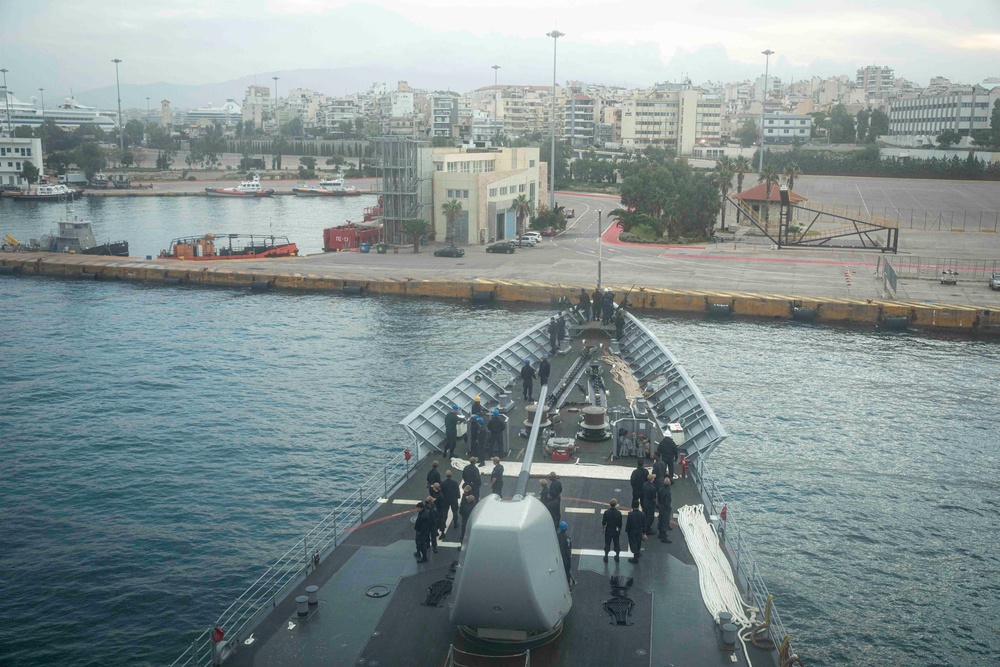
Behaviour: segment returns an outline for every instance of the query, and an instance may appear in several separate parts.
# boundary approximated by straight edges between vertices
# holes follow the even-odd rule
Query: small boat
[[[249,180],[241,181],[238,186],[227,188],[206,188],[206,195],[212,196],[253,197],[269,197],[274,194],[274,190],[270,188],[262,188],[260,183],[259,172],[254,172],[253,177]]]
[[[298,184],[292,191],[296,196],[331,196],[335,197],[350,196],[359,196],[362,192],[351,186],[345,186],[343,177],[339,177],[335,179],[325,179],[320,181],[317,187],[310,187],[303,183]]]
[[[71,200],[82,195],[82,191],[70,188],[66,184],[40,184],[23,191],[17,192],[11,192],[7,195],[12,199],[20,201],[50,201]]]
[[[296,244],[289,242],[287,237],[270,235],[234,234],[217,235],[213,234],[206,234],[202,236],[173,239],[169,248],[161,251],[159,259],[195,260],[199,261],[225,259],[248,259],[278,257],[293,257],[299,255]]]
[[[129,253],[129,246],[128,241],[118,241],[99,244],[95,240],[90,222],[81,220],[75,217],[68,219],[71,211],[67,211],[66,217],[58,222],[56,232],[42,236],[40,242],[30,244],[41,251],[96,255],[128,257]]]
[[[91,187],[96,188],[106,189],[110,186],[111,180],[108,176],[103,173],[98,173],[91,179],[90,184]]]

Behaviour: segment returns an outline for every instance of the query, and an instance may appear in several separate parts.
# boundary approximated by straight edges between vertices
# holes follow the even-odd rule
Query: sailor
[[[667,535],[667,531],[671,530],[670,521],[672,511],[671,506],[671,480],[664,480],[664,483],[657,488],[657,502],[659,507],[658,528],[659,540],[664,543],[672,543]]]
[[[490,437],[489,442],[490,453],[494,455],[501,456],[504,454],[503,449],[503,436],[506,426],[506,422],[500,415],[499,409],[493,409],[493,415],[487,425]],[[479,499],[478,495],[474,494]]]
[[[425,563],[428,561],[427,550],[430,543],[430,537],[432,528],[429,516],[426,508],[424,502],[419,502],[415,505],[418,509],[418,514],[414,523],[416,551],[414,555],[418,563]]]
[[[464,540],[464,537],[469,524],[470,516],[477,502],[476,498],[472,494],[472,490],[471,486],[466,486],[464,490],[465,492],[462,499],[459,511],[459,515],[461,518],[461,531],[458,550],[461,551],[461,545]]]
[[[578,298],[578,312],[585,322],[590,320],[591,303],[590,298],[585,289],[581,288]]]
[[[439,462],[435,460],[432,462],[432,466],[431,470],[427,474],[427,488],[430,489],[434,483],[439,483],[441,480],[441,476],[439,470]]]
[[[678,457],[678,449],[672,438],[667,434],[658,445],[657,450],[667,465],[670,479],[674,478],[674,469],[675,463]]]
[[[660,453],[656,452],[654,455],[654,461],[652,467],[652,472],[655,476],[654,484],[657,488],[663,485],[666,474],[667,467],[665,462],[664,462]]]
[[[481,400],[481,396],[478,395],[474,397],[474,401],[471,407],[469,412],[473,417],[486,415],[486,411],[482,404]]]
[[[457,428],[460,409],[458,405],[453,404],[450,412],[445,416],[445,444],[443,454],[446,459],[450,459],[454,453],[457,445]]]
[[[434,553],[438,553],[438,536],[440,529],[440,515],[437,500],[441,496],[440,485],[436,484],[437,490],[433,486],[424,501],[431,524],[430,537],[430,542]]]
[[[547,353],[541,360],[538,372],[540,386],[548,383],[551,369]]]
[[[469,456],[480,455],[478,449],[478,442],[479,430],[483,420],[474,414],[469,420]]]
[[[551,355],[555,355],[558,349],[559,329],[559,325],[555,317],[551,317],[547,328],[549,337]]]
[[[451,510],[452,520],[452,525],[457,527],[459,522],[459,500],[461,493],[460,485],[453,477],[452,470],[447,470],[445,474],[445,479],[441,484],[441,490],[445,501],[444,518],[445,531],[447,528],[447,521],[448,511]],[[442,539],[444,536],[444,531],[442,531]]]
[[[646,519],[645,534],[651,532],[655,516],[657,497],[656,487],[654,483],[655,475],[651,473],[647,475],[647,479],[642,488],[642,493],[641,506]]]
[[[540,480],[541,489],[539,493],[539,498],[550,513],[553,519],[554,525],[557,527],[560,521],[561,487],[561,483],[555,480],[558,485],[554,490],[552,483],[553,480],[544,478]],[[557,490],[560,495],[555,495]]]
[[[610,323],[614,309],[614,292],[609,288],[607,288],[601,298],[602,324],[606,325]]]
[[[615,313],[613,317],[613,322],[615,326],[615,338],[620,341],[623,337],[624,333],[625,315],[625,310],[623,305]]]
[[[479,425],[477,448],[476,456],[481,461],[486,455],[487,444],[490,434],[483,417],[477,417],[477,421]],[[478,466],[483,467],[484,463],[480,462]]]
[[[500,457],[494,456],[492,460],[494,467],[491,473],[491,492],[501,497],[502,497],[504,468],[500,461]]]
[[[528,401],[531,401],[533,397],[533,381],[535,377],[535,371],[531,364],[530,360],[524,358],[520,374],[523,384],[523,398]]]
[[[642,496],[642,488],[648,476],[649,472],[644,465],[644,460],[640,457],[637,462],[637,467],[632,473],[630,479],[630,483],[632,490],[632,499],[631,506],[633,510],[639,507],[640,500]]]
[[[612,544],[615,552],[614,560],[618,563],[620,552],[620,543],[619,539],[622,526],[622,515],[621,511],[617,509],[617,499],[612,498],[609,503],[609,508],[603,513],[601,530],[604,536],[604,555],[603,560],[606,564]]]
[[[597,321],[601,316],[601,299],[603,294],[598,286],[592,294],[592,314],[591,321]]]
[[[638,509],[632,509],[629,513],[626,523],[625,529],[628,539],[630,549],[633,555],[628,561],[632,563],[637,563],[640,556],[642,543],[646,538],[646,518],[642,511]]]
[[[572,542],[567,533],[568,525],[565,521],[561,521],[558,525],[558,529],[557,538],[565,570],[568,585],[571,586],[575,583],[570,573],[572,553]]]
[[[479,499],[479,492],[482,482],[480,473],[476,464],[478,460],[476,457],[471,457],[468,465],[463,470],[462,478],[464,483],[472,487],[472,495]]]
[[[559,328],[558,333],[558,338],[561,345],[561,342],[569,337],[567,320],[564,312],[560,310],[559,316],[557,322]]]

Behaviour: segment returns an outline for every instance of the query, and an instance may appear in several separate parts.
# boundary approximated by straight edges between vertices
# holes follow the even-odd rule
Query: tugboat
[[[262,188],[260,183],[259,172],[254,172],[253,177],[249,180],[241,181],[238,186],[227,188],[206,188],[206,196],[212,196],[243,197],[268,197],[273,196],[275,191],[270,188]]]
[[[293,193],[298,196],[331,196],[335,197],[352,196],[358,196],[362,193],[352,186],[345,186],[343,177],[339,177],[335,179],[325,179],[320,181],[318,187],[309,187],[302,183],[292,189]]]
[[[23,191],[9,193],[8,196],[12,199],[19,201],[59,201],[72,200],[77,197],[82,195],[82,191],[70,188],[64,184],[59,183],[55,184],[41,184]]]
[[[126,257],[130,254],[128,241],[117,241],[98,244],[93,234],[90,222],[79,220],[74,216],[71,221],[68,216],[71,211],[67,212],[67,219],[58,221],[58,227],[56,232],[42,236],[37,244],[31,243],[39,250],[47,252],[53,252]]]
[[[217,235],[209,233],[198,237],[179,238],[172,240],[169,248],[160,251],[159,259],[193,260],[198,261],[224,259],[248,259],[278,257],[293,257],[298,255],[298,250],[296,245],[283,236],[242,234]]]

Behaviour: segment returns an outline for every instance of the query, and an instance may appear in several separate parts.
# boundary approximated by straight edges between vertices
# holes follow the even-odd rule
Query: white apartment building
[[[933,143],[935,137],[946,130],[954,130],[964,137],[969,135],[973,130],[989,129],[991,113],[994,102],[1000,98],[1000,87],[989,90],[980,86],[953,86],[946,92],[893,101],[889,113],[889,136],[922,138],[920,143]]]
[[[563,127],[563,139],[569,141],[573,147],[585,147],[593,144],[595,136],[595,100],[590,96],[578,93],[570,95],[564,102]]]
[[[431,97],[431,112],[432,116],[431,137],[456,137],[458,133],[460,100],[461,96],[457,93],[446,91],[434,93]]]
[[[681,90],[670,90],[656,89],[635,91],[631,99],[625,101],[622,108],[621,141],[623,147],[632,150],[640,150],[650,146],[673,149],[680,155],[690,155],[695,145],[717,145],[721,139],[723,98],[716,96],[705,96],[699,89],[689,88]]]
[[[894,71],[891,67],[870,65],[857,70],[856,79],[856,86],[863,91],[869,97],[877,97],[892,94],[894,89]]]
[[[778,113],[765,114],[763,123],[764,129],[764,144],[772,144],[791,143],[796,140],[804,143],[811,138],[812,116],[805,115]]]
[[[360,114],[360,110],[356,102],[351,99],[327,99],[318,107],[316,118],[316,125],[323,128],[327,131],[341,131],[341,123],[353,123]]]
[[[14,138],[4,135],[0,140],[0,184],[7,186],[16,186],[23,189],[28,187],[27,181],[20,175],[25,163],[29,162],[35,165],[41,174],[44,168],[41,139],[33,138]]]

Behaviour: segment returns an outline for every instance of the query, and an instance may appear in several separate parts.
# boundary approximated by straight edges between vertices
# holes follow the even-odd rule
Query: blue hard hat
[[[526,365],[528,365],[530,364],[530,360],[528,359],[526,359],[522,362]]]
[[[499,409],[494,408],[493,413],[495,415],[499,415],[500,413]]]
[[[480,416],[478,416],[477,415],[476,420],[479,424],[483,424],[484,423],[484,419]]]
[[[460,409],[458,405],[457,404],[453,404],[451,409],[454,410],[458,410]]]
[[[561,531],[565,531],[568,529],[568,525],[565,521],[561,521],[559,525],[559,530]]]

